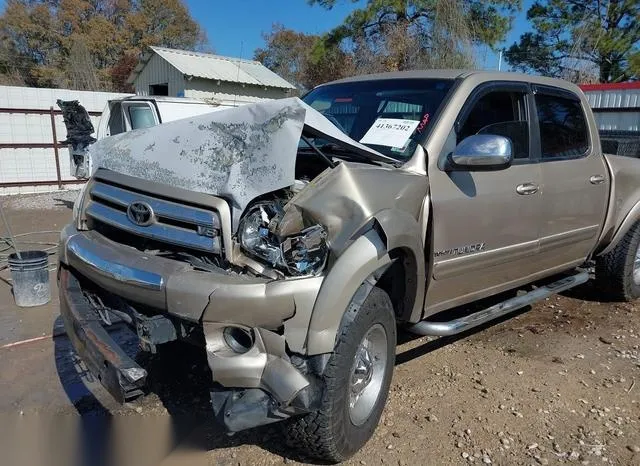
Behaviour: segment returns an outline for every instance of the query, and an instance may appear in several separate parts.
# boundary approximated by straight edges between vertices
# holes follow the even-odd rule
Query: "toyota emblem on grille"
[[[154,213],[150,205],[144,202],[140,201],[137,201],[130,203],[127,209],[127,216],[131,222],[139,226],[148,226],[153,223],[155,218]]]

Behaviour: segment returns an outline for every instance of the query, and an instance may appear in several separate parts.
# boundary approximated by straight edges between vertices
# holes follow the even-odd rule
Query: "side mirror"
[[[474,170],[478,171],[483,170],[499,170],[508,168],[511,164],[513,160],[512,144],[510,139],[499,135],[483,134],[476,134],[463,139],[456,147],[453,152],[447,158],[447,171]]]

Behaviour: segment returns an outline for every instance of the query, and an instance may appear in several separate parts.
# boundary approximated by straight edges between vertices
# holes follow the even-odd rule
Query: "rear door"
[[[430,165],[429,177],[433,218],[433,240],[434,260],[427,298],[427,314],[489,295],[525,278],[537,271],[532,261],[538,251],[539,227],[542,199],[539,188],[541,181],[539,166],[531,150],[531,96],[528,84],[513,82],[498,83],[492,82],[477,87],[464,104],[452,128],[439,160],[439,166]],[[495,134],[508,137],[512,143],[514,162],[509,168],[495,171],[445,171],[440,163],[464,138],[475,134]]]
[[[610,180],[600,149],[593,144],[582,102],[576,94],[562,89],[543,86],[534,86],[534,97],[536,112],[535,131],[539,136],[536,151],[541,160],[542,192],[543,202],[540,229],[540,266],[549,268],[566,267],[582,262],[594,247],[606,214]]]

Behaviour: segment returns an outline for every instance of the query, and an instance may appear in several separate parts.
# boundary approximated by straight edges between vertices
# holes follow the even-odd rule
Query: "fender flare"
[[[406,212],[397,210],[382,210],[375,217],[386,237],[387,251],[393,252],[399,250],[403,251],[407,263],[405,263],[406,281],[406,288],[402,315],[397,316],[401,319],[415,323],[421,318],[423,309],[426,283],[426,277],[425,254],[422,240],[424,233],[421,224],[416,219]]]
[[[339,257],[324,280],[313,308],[312,314],[307,335],[307,354],[312,355],[333,352],[336,335],[342,318],[355,293],[367,278],[376,271],[391,264],[392,260],[387,251],[384,243],[377,232],[371,229],[354,241]]]
[[[597,256],[601,256],[611,251],[622,239],[626,234],[640,219],[640,201],[638,201],[631,209],[625,217],[619,227],[616,231],[611,239],[604,249],[597,253]]]
[[[314,305],[308,331],[306,348],[308,355],[327,353],[333,351],[338,330],[343,316],[352,301],[362,303],[379,277],[394,260],[388,252],[398,249],[408,250],[414,257],[415,267],[415,277],[409,277],[413,284],[412,291],[407,293],[412,303],[411,314],[422,312],[425,282],[424,277],[424,256],[421,246],[421,232],[417,221],[407,213],[395,210],[384,210],[374,216],[371,228],[359,237],[340,255],[323,282]]]

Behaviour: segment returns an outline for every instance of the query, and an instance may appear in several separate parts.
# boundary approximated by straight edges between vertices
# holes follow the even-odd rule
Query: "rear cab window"
[[[150,107],[146,106],[131,106],[129,109],[129,113],[131,125],[132,129],[148,128],[156,125],[155,119],[152,111]]]
[[[131,131],[132,130],[147,128],[152,127],[158,124],[154,110],[150,103],[144,102],[130,103],[122,103],[127,115]]]

